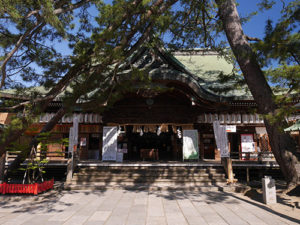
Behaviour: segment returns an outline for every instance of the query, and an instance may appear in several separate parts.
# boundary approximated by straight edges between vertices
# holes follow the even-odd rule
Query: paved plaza
[[[117,190],[109,189],[101,191],[57,191],[53,190],[38,196],[0,196],[1,201],[0,206],[0,225],[7,225],[9,224],[14,225],[24,224],[29,225],[45,225],[49,224],[58,225],[63,224],[68,225],[72,224],[99,225],[176,225],[234,224],[237,225],[252,224],[261,225],[268,224],[272,225],[279,224],[300,224],[300,215],[299,202],[294,203],[280,199],[281,203],[271,206],[267,206],[257,201],[239,194],[214,191],[203,192],[195,191],[169,191],[129,190],[119,189]]]

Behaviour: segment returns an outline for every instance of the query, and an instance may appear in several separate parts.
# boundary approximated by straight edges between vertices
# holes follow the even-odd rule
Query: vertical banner
[[[215,121],[213,122],[213,126],[215,137],[216,143],[218,150],[220,150],[221,157],[230,157],[228,146],[228,141],[226,129],[226,126],[221,126],[219,121]]]
[[[77,147],[78,141],[78,136],[79,124],[79,120],[78,115],[75,115],[73,118],[73,130],[74,138],[73,136],[74,140],[73,145],[76,145]]]
[[[74,144],[73,140],[74,142],[74,130],[72,126],[69,131],[69,140],[68,149],[68,153],[73,153],[73,148]]]
[[[117,131],[117,127],[103,127],[103,138],[102,157],[102,161],[116,161],[117,149],[117,135],[118,137]]]
[[[183,130],[183,160],[188,159],[199,159],[199,155],[198,140],[198,131],[196,130]]]

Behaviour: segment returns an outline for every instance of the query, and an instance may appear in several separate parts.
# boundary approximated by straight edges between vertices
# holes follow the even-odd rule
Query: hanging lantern
[[[144,132],[147,133],[149,132],[149,128],[148,125],[145,125],[144,128]]]
[[[140,129],[140,136],[143,136],[143,131],[144,130]]]
[[[158,137],[161,133],[161,128],[162,127],[158,126],[157,133]]]
[[[176,126],[172,125],[172,130],[174,134],[177,134],[177,131]]]
[[[182,138],[182,134],[180,128],[178,126],[177,130],[177,134],[178,138],[182,139],[180,138]]]

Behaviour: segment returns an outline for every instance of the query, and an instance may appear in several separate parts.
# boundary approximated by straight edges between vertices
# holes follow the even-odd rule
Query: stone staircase
[[[233,191],[234,185],[228,187],[224,169],[221,165],[209,166],[185,166],[187,165],[179,166],[161,166],[157,165],[153,166],[145,165],[133,166],[135,165],[127,166],[106,166],[102,165],[93,167],[85,166],[78,167],[73,176],[71,183],[65,185],[65,189],[72,190],[99,190],[109,188],[123,188],[130,189],[128,188],[153,189],[189,189],[205,191],[214,190],[222,190]]]

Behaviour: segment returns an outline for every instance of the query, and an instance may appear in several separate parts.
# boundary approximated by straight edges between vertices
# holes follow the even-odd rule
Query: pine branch
[[[34,16],[38,19],[35,25],[29,29],[22,35],[21,36],[15,45],[15,46],[8,54],[3,61],[2,65],[1,66],[1,77],[2,75],[0,86],[0,90],[5,84],[5,80],[7,76],[6,71],[6,66],[9,61],[13,56],[17,50],[21,47],[26,38],[29,38],[40,31],[42,27],[46,25],[45,21],[44,23],[44,17],[43,19],[41,15],[39,15],[40,9],[38,10],[34,10],[28,13],[24,18],[27,19],[32,16]],[[53,13],[55,15],[61,14],[66,12],[71,11],[80,7],[87,3],[91,2],[91,0],[82,0],[74,4],[72,4],[65,8],[59,8],[54,10]]]
[[[247,40],[250,41],[261,41],[261,39],[254,37],[250,37],[246,35],[245,35]]]
[[[85,4],[89,3],[90,2],[92,1],[90,0],[82,0],[65,8],[59,8],[54,10],[53,13],[57,15],[58,14],[59,14],[67,12],[72,11],[75,9],[79,8]]]
[[[31,35],[33,35],[30,33],[36,29],[41,23],[36,23],[33,27],[29,29],[20,37],[15,46],[8,54],[3,61],[2,65],[1,66],[1,70],[2,76],[0,86],[1,89],[4,86],[6,77],[6,66],[8,62],[13,56],[15,53],[20,47],[23,43],[26,38]]]

